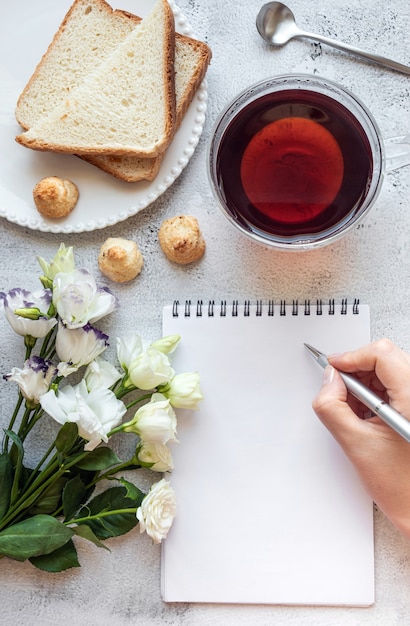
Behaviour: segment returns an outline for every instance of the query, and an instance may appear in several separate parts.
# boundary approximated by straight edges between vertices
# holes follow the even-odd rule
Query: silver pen
[[[338,371],[348,390],[353,396],[361,402],[407,441],[410,442],[410,422],[382,399],[351,375],[337,370]],[[317,362],[320,365],[325,368],[329,363],[326,355],[308,344],[304,343],[305,347]]]

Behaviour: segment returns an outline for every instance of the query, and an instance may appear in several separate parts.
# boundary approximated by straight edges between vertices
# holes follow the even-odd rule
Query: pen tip
[[[305,348],[306,348],[311,355],[316,359],[317,359],[323,354],[318,350],[316,349],[312,346],[310,344],[304,343]]]

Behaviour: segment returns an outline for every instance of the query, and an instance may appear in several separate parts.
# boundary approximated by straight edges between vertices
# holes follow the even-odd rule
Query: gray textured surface
[[[121,309],[104,328],[113,337],[135,328],[148,340],[159,336],[161,307],[174,299],[243,298],[357,298],[371,305],[372,337],[388,336],[410,351],[410,167],[388,174],[376,205],[366,221],[346,238],[327,248],[307,253],[284,253],[265,249],[236,233],[219,212],[211,196],[206,177],[206,146],[214,119],[228,100],[248,85],[271,74],[291,72],[313,72],[337,81],[356,93],[372,111],[386,137],[410,131],[410,79],[308,42],[296,41],[276,52],[265,47],[253,26],[260,3],[255,0],[180,0],[179,4],[198,37],[205,39],[213,49],[213,60],[208,75],[209,100],[206,126],[197,150],[179,179],[159,200],[138,215],[105,230],[64,237],[65,244],[75,246],[78,264],[90,268],[98,277],[97,256],[100,245],[109,235],[136,239],[145,257],[144,271],[132,284],[113,287],[121,302]],[[30,623],[41,625],[58,624],[129,626],[184,625],[188,626],[285,624],[289,626],[402,626],[410,621],[410,545],[377,510],[375,516],[376,572],[376,604],[370,608],[167,605],[160,600],[160,550],[138,532],[109,542],[111,553],[81,544],[79,550],[83,568],[56,575],[43,574],[29,565],[0,560],[0,624]],[[301,27],[346,41],[410,64],[409,26],[410,10],[407,0],[351,0],[349,4],[336,0],[293,0],[292,5]],[[53,257],[62,236],[33,232],[0,220],[0,290],[18,286],[35,288],[38,271],[34,256]],[[182,213],[197,215],[207,244],[206,257],[198,264],[180,268],[167,262],[158,246],[157,231],[163,219]],[[8,372],[16,364],[15,339],[0,320],[2,343],[0,373]],[[11,403],[9,387],[2,386],[1,403],[6,412]]]

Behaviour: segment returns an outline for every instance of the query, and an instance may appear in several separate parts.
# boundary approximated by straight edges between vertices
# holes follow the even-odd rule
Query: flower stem
[[[19,429],[19,435],[24,442],[24,440],[35,425],[44,414],[44,412],[39,404],[34,410],[30,420],[30,417],[24,425],[24,429]]]
[[[54,441],[50,446],[49,448],[43,456],[41,460],[40,460],[35,468],[31,470],[31,474],[29,479],[26,482],[25,486],[25,490],[30,486],[40,470],[40,469],[47,459],[51,454],[54,448]]]
[[[120,425],[111,430],[108,434],[107,432],[107,438],[109,439],[115,434],[123,431],[123,424],[120,424]]]
[[[26,335],[24,341],[26,349],[25,358],[26,361],[30,358],[31,354],[32,351],[36,342],[35,338],[28,335]]]
[[[28,433],[31,429],[28,425],[29,425],[31,414],[34,410],[26,407],[19,428],[18,433],[17,433],[21,440],[23,442]]]
[[[23,396],[20,391],[19,393],[17,403],[10,421],[9,425],[8,430],[12,430],[22,404],[23,400],[24,400]],[[3,452],[6,452],[8,448],[9,439],[10,439],[8,435],[6,434],[4,438],[3,448]]]
[[[0,531],[7,526],[17,517],[26,510],[30,509],[30,508],[47,487],[57,478],[59,478],[61,474],[57,471],[58,463],[56,458],[53,463],[50,463],[48,469],[43,471],[37,478],[29,488],[25,490],[9,509],[7,514],[2,519],[0,523]],[[48,475],[48,479],[44,480]]]
[[[41,348],[39,356],[45,359],[47,358],[51,358],[54,352],[55,347],[55,343],[53,335],[55,335],[56,331],[56,326],[54,326],[45,337]],[[49,348],[49,343],[51,338],[53,338],[53,342]]]
[[[116,394],[117,399],[121,399],[126,395],[131,392],[136,390],[137,389],[134,385],[129,386],[125,386],[123,385],[123,381],[122,379],[120,386],[116,389],[114,390],[115,396]]]
[[[135,469],[136,465],[132,460],[120,464],[112,468],[101,474],[97,475],[95,479],[90,482],[86,487],[88,489],[96,484],[100,481],[116,474],[120,471],[126,470],[127,468],[131,466]]]
[[[104,511],[94,515],[90,515],[82,518],[73,519],[64,523],[64,525],[79,524],[94,520],[96,520],[114,515],[122,514],[127,513],[131,513],[136,514],[137,510],[137,507],[133,507],[129,508],[121,509],[116,510]]]
[[[151,398],[152,394],[152,391],[151,393],[143,395],[126,405],[127,410],[139,403]]]
[[[9,510],[7,515],[3,517],[0,523],[0,531],[22,513],[30,508],[34,503],[49,486],[60,478],[69,468],[77,463],[85,457],[88,453],[77,454],[71,461],[66,464],[59,464],[56,454],[48,465],[34,481],[31,486],[25,491]]]

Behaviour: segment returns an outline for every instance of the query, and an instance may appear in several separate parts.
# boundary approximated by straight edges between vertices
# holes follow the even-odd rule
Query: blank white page
[[[232,316],[232,306],[227,306],[226,316],[220,316],[220,305],[214,307],[212,316],[208,316],[208,306],[202,307],[200,317],[195,306],[178,308],[178,316],[173,316],[173,306],[164,307],[163,335],[178,333],[182,339],[171,360],[177,372],[199,371],[204,398],[199,411],[178,410],[178,444],[171,446],[175,467],[169,477],[177,497],[177,515],[162,548],[162,591],[165,602],[182,602],[324,605],[370,605],[374,600],[373,506],[344,453],[313,412],[311,402],[320,387],[323,371],[303,347],[304,341],[328,354],[358,347],[370,340],[369,308],[363,305],[358,308],[335,305],[333,315],[325,304],[320,316],[315,302],[307,316],[304,306],[283,308],[263,306],[238,307],[237,316]]]

